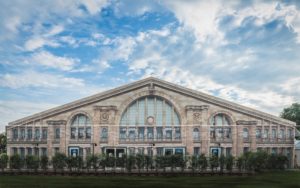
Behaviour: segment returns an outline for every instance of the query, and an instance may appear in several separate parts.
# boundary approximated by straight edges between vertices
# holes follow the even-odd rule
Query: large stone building
[[[11,122],[6,128],[8,139],[8,155],[17,154],[22,156],[31,155],[47,155],[51,158],[57,151],[71,155],[80,155],[84,157],[92,153],[106,153],[118,157],[124,154],[144,153],[149,155],[192,154],[198,154],[203,153],[208,156],[212,154],[219,154],[238,156],[247,151],[265,150],[270,153],[281,153],[288,156],[292,166],[295,151],[294,142],[295,123],[275,116],[240,105],[193,90],[164,81],[151,77],[104,92],[51,109]]]

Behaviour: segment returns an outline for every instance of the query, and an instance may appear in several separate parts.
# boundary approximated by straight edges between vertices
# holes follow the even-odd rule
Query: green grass
[[[199,188],[203,187],[210,188],[208,187],[229,188],[251,188],[249,187],[258,188],[280,188],[284,187],[293,188],[300,187],[300,171],[287,171],[285,172],[280,172],[264,173],[246,177],[230,176],[221,176],[189,177],[127,177],[118,176],[120,177],[84,176],[77,177],[61,176],[4,176],[0,177],[0,188],[8,188],[12,187],[15,188],[20,187],[24,188],[29,187],[43,187],[48,188],[59,187],[63,188],[70,187],[77,188],[100,187],[111,188],[109,187],[119,188],[123,187],[138,188],[148,187],[155,188],[165,188],[170,187],[174,188],[181,187],[195,187]]]

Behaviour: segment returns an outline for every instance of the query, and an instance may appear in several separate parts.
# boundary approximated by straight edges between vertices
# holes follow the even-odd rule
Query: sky
[[[233,1],[153,0],[124,0],[120,1],[102,0],[52,0],[47,1],[27,0],[1,0],[0,6],[0,133],[8,122],[109,89],[152,76],[278,116],[283,108],[300,101],[300,1]]]

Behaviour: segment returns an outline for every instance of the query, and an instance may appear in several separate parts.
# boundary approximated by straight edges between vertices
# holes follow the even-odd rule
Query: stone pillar
[[[250,126],[249,129],[250,147],[250,148],[252,152],[256,152],[257,151],[256,140],[256,126]]]
[[[238,147],[237,149],[238,143],[238,134],[237,125],[235,124],[233,125],[232,126],[232,142],[233,140],[232,147],[232,154],[234,157],[238,157]]]

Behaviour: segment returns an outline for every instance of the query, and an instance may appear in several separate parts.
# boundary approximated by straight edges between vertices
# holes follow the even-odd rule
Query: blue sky
[[[129,0],[118,1],[100,0],[83,0],[19,1],[0,1],[1,10],[0,15],[0,111],[1,122],[0,132],[8,122],[25,116],[118,86],[147,77],[151,75],[172,82],[270,113],[277,116],[284,107],[300,100],[300,1],[190,1],[167,0],[163,1]]]

